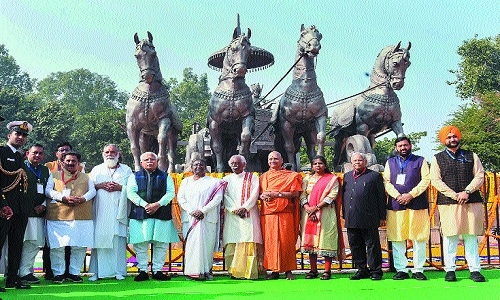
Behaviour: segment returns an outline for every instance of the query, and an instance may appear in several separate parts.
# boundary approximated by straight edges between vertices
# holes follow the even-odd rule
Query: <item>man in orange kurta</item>
[[[293,280],[294,277],[291,271],[296,269],[296,251],[295,246],[298,235],[298,229],[299,217],[298,213],[299,205],[298,198],[302,189],[302,177],[297,173],[286,169],[282,169],[283,160],[280,152],[272,151],[268,157],[268,162],[270,169],[260,177],[260,199],[262,200],[261,213],[261,224],[263,236],[264,248],[264,257],[263,264],[264,268],[273,272],[265,278],[268,279],[279,279],[279,272],[285,272],[286,280]]]

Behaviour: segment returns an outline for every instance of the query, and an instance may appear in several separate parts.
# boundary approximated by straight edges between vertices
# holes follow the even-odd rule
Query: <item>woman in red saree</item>
[[[329,171],[327,166],[326,159],[322,156],[316,156],[313,160],[311,174],[307,175],[303,180],[303,191],[301,197],[302,214],[301,219],[301,249],[302,253],[308,253],[311,267],[311,271],[306,274],[306,279],[310,279],[317,278],[319,274],[317,268],[317,256],[320,255],[324,257],[325,261],[325,270],[321,277],[321,280],[329,280],[331,277],[331,266],[333,257],[337,257],[340,252],[339,241],[339,227],[337,209],[336,205],[340,202],[336,201],[340,188],[339,180],[337,176]]]

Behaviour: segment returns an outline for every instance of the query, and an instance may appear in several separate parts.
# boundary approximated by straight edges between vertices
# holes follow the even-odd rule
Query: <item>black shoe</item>
[[[23,283],[19,281],[17,282],[7,282],[6,284],[6,288],[26,289],[31,289],[31,286],[28,284],[23,284]]]
[[[2,287],[0,287],[0,292],[6,292],[6,289]]]
[[[40,282],[40,280],[31,273],[27,275],[20,278],[22,283],[33,284],[39,284]]]
[[[358,280],[363,279],[370,278],[370,274],[367,272],[365,272],[358,270],[354,275],[350,277],[350,280]]]
[[[63,275],[56,275],[58,276],[54,276],[52,280],[52,282],[56,284],[60,284],[64,282],[65,278],[65,276]]]
[[[74,283],[82,283],[83,281],[82,277],[78,275],[68,274],[66,276],[65,274],[65,279],[69,281],[72,281]]]
[[[163,281],[167,281],[172,279],[171,278],[169,275],[167,275],[160,271],[158,271],[152,275],[152,279]]]
[[[394,280],[403,280],[408,279],[410,278],[408,273],[400,271],[396,273],[392,278]]]
[[[458,280],[457,279],[454,271],[447,271],[445,277],[445,281],[449,282],[453,282]]]
[[[144,271],[140,271],[138,275],[134,278],[134,281],[138,281],[137,282],[149,280],[149,278],[148,274]]]
[[[427,277],[421,272],[414,272],[416,273],[412,273],[412,278],[418,280],[427,280]]]
[[[45,273],[44,278],[46,280],[52,281],[54,278],[54,274],[53,276],[52,272],[48,273],[49,272]]]
[[[479,272],[478,271],[474,271],[470,273],[470,279],[474,281],[475,282],[484,282],[486,281],[484,276]]]
[[[372,273],[374,274],[371,274],[371,280],[382,280],[383,276],[383,274],[376,273]]]

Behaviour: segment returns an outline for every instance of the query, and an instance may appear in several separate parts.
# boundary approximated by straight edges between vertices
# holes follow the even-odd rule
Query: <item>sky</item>
[[[240,14],[242,33],[248,28],[252,30],[251,42],[253,46],[266,49],[274,55],[275,64],[267,69],[246,74],[246,84],[261,83],[264,87],[262,95],[266,95],[294,63],[301,24],[306,26],[315,25],[323,36],[316,66],[317,80],[327,103],[361,92],[369,86],[369,74],[381,49],[399,42],[405,47],[411,42],[411,65],[407,71],[404,89],[396,92],[400,100],[405,133],[427,131],[429,135],[420,141],[418,154],[430,159],[436,151],[436,133],[453,112],[466,102],[456,96],[455,87],[446,83],[457,78],[448,70],[457,70],[460,59],[457,50],[459,46],[476,35],[480,38],[495,36],[500,33],[500,7],[497,0],[462,1],[458,0],[384,1],[357,0],[343,1],[322,0],[254,1],[153,0],[149,1],[115,0],[101,1],[79,0],[0,0],[0,44],[4,44],[23,71],[40,80],[52,73],[84,68],[113,80],[120,90],[131,93],[139,82],[139,70],[133,55],[135,47],[133,36],[137,32],[140,39],[147,38],[147,30],[152,33],[163,77],[167,80],[171,78],[182,80],[183,69],[190,67],[196,75],[207,74],[210,92],[217,86],[219,73],[207,67],[208,56],[229,44],[236,24],[236,14]],[[289,74],[266,99],[271,99],[285,91],[292,79]]]

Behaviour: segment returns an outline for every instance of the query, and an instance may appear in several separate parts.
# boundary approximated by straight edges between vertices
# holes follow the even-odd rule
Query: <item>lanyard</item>
[[[25,161],[25,163],[32,173],[37,177],[38,181],[40,181],[41,176],[41,172],[42,172],[41,168],[36,169],[36,170],[32,167],[31,163],[28,162],[30,161]]]
[[[400,156],[398,156],[398,161],[399,167],[401,171],[402,174],[404,170],[404,169],[412,157],[413,154],[409,154],[411,155],[405,160]]]
[[[74,177],[72,177],[67,181],[65,181],[65,172],[63,169],[62,174],[62,179],[61,177],[64,187],[65,185],[65,188],[68,183],[77,179],[78,173],[76,173]]]
[[[463,153],[464,152],[460,149],[458,152],[458,157],[457,157],[447,148],[446,147],[446,152],[453,160],[457,160],[463,163],[467,162],[467,160]]]

